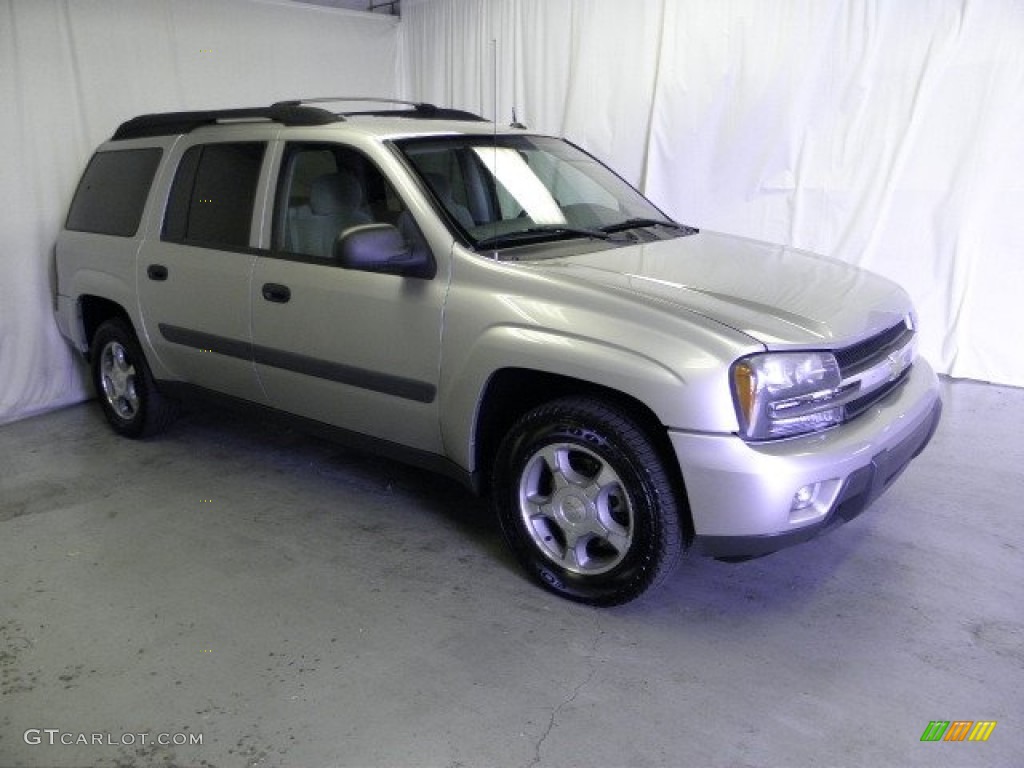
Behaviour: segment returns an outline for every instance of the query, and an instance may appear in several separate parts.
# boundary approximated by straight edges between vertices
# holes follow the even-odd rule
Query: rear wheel
[[[129,324],[123,318],[112,318],[101,325],[93,338],[91,361],[93,382],[106,418],[114,430],[123,436],[136,438],[154,434],[166,428],[176,414],[176,405],[158,392],[138,341]]]
[[[508,544],[531,575],[546,588],[571,600],[597,605],[616,605],[632,600],[666,577],[680,559],[683,543],[676,494],[658,453],[648,436],[635,420],[607,402],[589,398],[565,398],[533,409],[514,425],[500,447],[494,474],[494,500],[502,530]]]

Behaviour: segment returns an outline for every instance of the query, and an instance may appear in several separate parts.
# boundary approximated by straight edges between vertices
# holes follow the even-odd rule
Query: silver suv
[[[297,100],[261,108],[145,115],[128,121],[91,157],[57,244],[57,319],[62,332],[89,360],[100,402],[112,428],[128,437],[146,436],[168,425],[178,399],[199,394],[243,404],[365,448],[451,475],[491,497],[506,541],[533,578],[555,593],[583,602],[608,606],[635,598],[669,574],[687,545],[717,557],[753,557],[805,539],[863,511],[928,443],[941,415],[937,381],[927,363],[915,355],[915,316],[905,291],[881,277],[821,256],[683,226],[671,220],[608,168],[565,140],[497,126],[467,113],[410,103],[341,113]]]

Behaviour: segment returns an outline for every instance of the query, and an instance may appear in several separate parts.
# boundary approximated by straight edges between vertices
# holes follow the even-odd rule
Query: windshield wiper
[[[605,240],[610,240],[610,233],[603,229],[591,229],[560,225],[544,225],[497,235],[479,240],[474,246],[479,249],[498,246],[519,244],[525,241],[540,240],[552,236],[584,237]]]
[[[684,229],[686,228],[670,220],[647,218],[632,218],[617,223],[601,227],[601,231],[605,233],[612,233],[619,232],[630,229],[654,226],[663,226],[675,229]]]

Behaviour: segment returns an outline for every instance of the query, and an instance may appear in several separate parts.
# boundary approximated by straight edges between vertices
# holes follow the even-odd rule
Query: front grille
[[[913,343],[914,331],[905,320],[863,341],[839,350],[835,353],[844,385],[850,388],[851,399],[846,402],[844,421],[852,420],[889,395],[906,381],[912,366],[913,347],[907,348]],[[907,366],[902,370],[897,369],[901,362]]]
[[[869,368],[881,361],[892,352],[903,347],[913,335],[914,331],[904,321],[865,340],[835,352],[835,356],[844,378],[848,376]]]
[[[907,368],[898,378],[885,384],[879,388],[869,392],[862,396],[847,403],[845,407],[845,420],[848,421],[855,418],[888,395],[904,383],[911,369]]]

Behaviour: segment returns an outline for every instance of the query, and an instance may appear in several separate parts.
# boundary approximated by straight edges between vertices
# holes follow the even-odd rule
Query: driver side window
[[[333,257],[334,245],[339,235],[353,227],[374,222],[395,225],[411,242],[422,238],[404,204],[382,173],[361,153],[341,145],[323,144],[289,143],[285,149],[278,188],[273,241],[275,250],[330,261]]]

